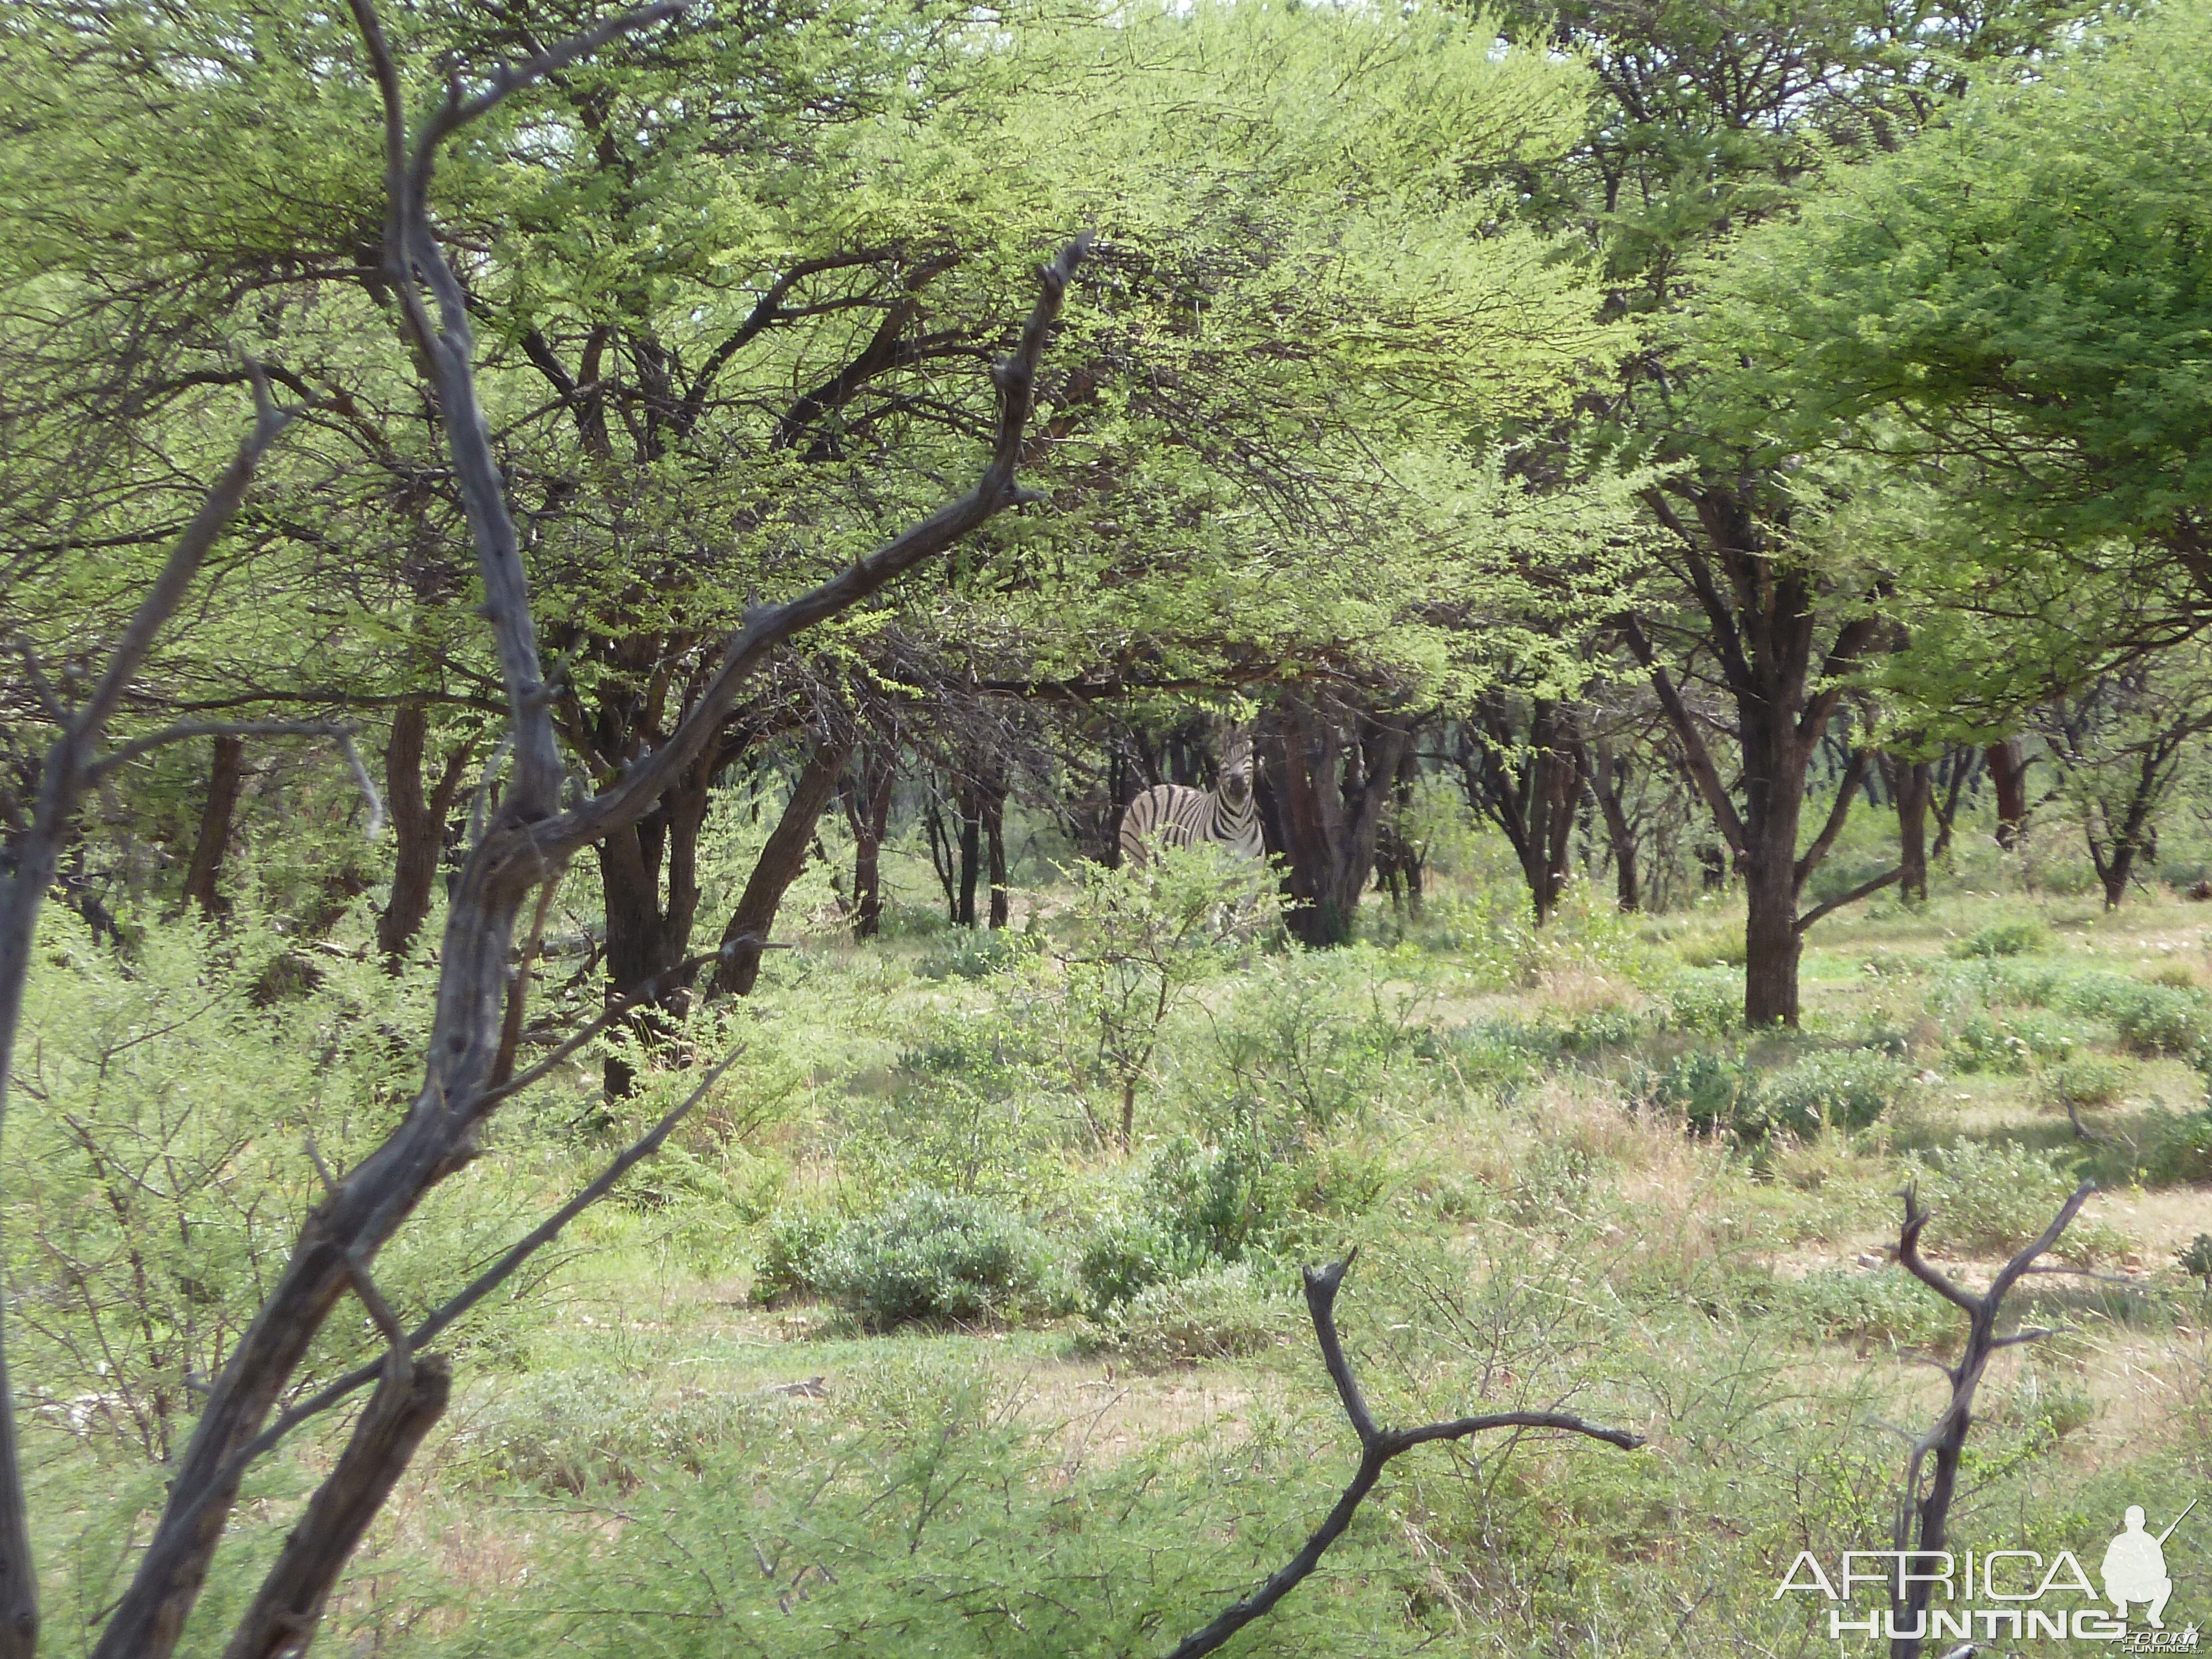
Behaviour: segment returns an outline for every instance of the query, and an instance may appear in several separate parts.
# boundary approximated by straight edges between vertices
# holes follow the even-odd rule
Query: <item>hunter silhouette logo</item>
[[[2173,1587],[2166,1568],[2162,1545],[2195,1505],[2194,1499],[2172,1523],[2154,1538],[2145,1533],[2145,1512],[2141,1506],[2129,1506],[2124,1516],[2124,1530],[2108,1546],[2100,1571],[2106,1595],[2119,1618],[2126,1620],[2130,1602],[2147,1603],[2146,1620],[2154,1629],[2164,1629],[2162,1615]]]

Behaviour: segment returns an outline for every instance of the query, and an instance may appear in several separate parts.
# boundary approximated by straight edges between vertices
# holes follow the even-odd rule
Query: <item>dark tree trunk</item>
[[[1528,701],[1526,738],[1516,733],[1513,707],[1504,696],[1492,696],[1479,704],[1472,726],[1462,726],[1459,754],[1463,787],[1474,809],[1495,823],[1507,836],[1522,871],[1540,927],[1554,914],[1570,881],[1572,833],[1585,783],[1572,710],[1550,698]]]
[[[213,917],[226,914],[230,906],[220,890],[220,880],[244,781],[243,740],[237,736],[222,735],[214,738],[209,786],[192,856],[189,863],[182,896],[186,904],[198,904],[204,915]]]
[[[1898,763],[1891,769],[1890,787],[1896,806],[1899,829],[1899,890],[1908,899],[1924,902],[1928,896],[1928,867],[1927,822],[1933,797],[1932,768],[1927,761]]]
[[[1300,696],[1284,701],[1279,727],[1281,829],[1290,868],[1291,927],[1303,942],[1315,948],[1342,945],[1352,938],[1358,903],[1372,874],[1383,814],[1401,761],[1410,743],[1411,720],[1356,709],[1324,711]]]
[[[1792,779],[1786,758],[1770,755],[1755,787],[1748,764],[1742,870],[1747,897],[1745,1018],[1748,1025],[1796,1024],[1799,1018],[1799,971],[1802,941],[1796,922],[1801,882],[1795,867],[1803,796],[1803,765]]]
[[[2125,898],[2138,848],[2133,840],[2122,840],[2108,848],[2101,848],[2094,834],[2089,838],[2093,860],[2099,878],[2106,909],[2118,908]]]
[[[858,939],[874,938],[880,933],[882,906],[880,852],[887,830],[895,781],[894,752],[887,745],[869,744],[862,750],[860,762],[841,792],[848,822],[855,840],[854,936]]]
[[[358,1419],[344,1451],[289,1534],[282,1551],[225,1650],[225,1659],[283,1659],[304,1650],[303,1636],[314,1632],[331,1591],[362,1538],[448,1402],[451,1362],[441,1353],[416,1355],[404,1373],[388,1370]]]
[[[1747,504],[1721,489],[1699,488],[1689,492],[1699,528],[1693,532],[1659,491],[1644,499],[1676,539],[1681,570],[1710,629],[1716,665],[1736,708],[1743,805],[1740,812],[1692,712],[1635,617],[1622,618],[1623,636],[1648,674],[1686,768],[1745,879],[1747,904],[1745,1017],[1750,1026],[1797,1023],[1802,931],[1832,904],[1800,918],[1796,906],[1807,878],[1824,859],[1864,777],[1864,750],[1855,755],[1823,830],[1801,857],[1796,844],[1808,770],[1841,697],[1841,678],[1887,635],[1887,623],[1866,615],[1843,623],[1822,660],[1816,660],[1819,597],[1808,572],[1773,556],[1757,516]],[[1895,878],[1895,872],[1835,902],[1849,902]]]
[[[1008,866],[1004,832],[1004,822],[1006,790],[1001,786],[984,788],[981,798],[981,816],[988,856],[988,927],[994,930],[1006,928],[1010,922],[1011,902]]]
[[[1390,896],[1394,910],[1403,908],[1414,921],[1420,920],[1425,896],[1425,855],[1422,848],[1404,832],[1419,781],[1419,761],[1410,743],[1401,759],[1391,805],[1377,840],[1376,870],[1379,884]]]
[[[1618,908],[1632,914],[1640,908],[1638,849],[1625,799],[1631,763],[1614,755],[1609,744],[1595,739],[1583,745],[1581,765],[1599,806],[1614,866]]]
[[[981,791],[974,784],[963,784],[958,794],[959,824],[957,891],[952,918],[956,925],[973,929],[977,924],[976,894],[981,872],[982,813]]]
[[[702,756],[642,820],[607,837],[598,848],[602,880],[609,996],[667,974],[686,954],[699,900],[696,863],[697,841],[708,805],[713,761]],[[624,1021],[641,1044],[649,1048],[666,1035],[672,1012],[679,1005],[683,988],[667,982]],[[623,1054],[609,1054],[602,1068],[609,1097],[624,1097],[635,1088],[635,1069]],[[662,898],[662,867],[667,871],[666,901]]]
[[[2107,909],[2118,908],[2124,901],[2138,860],[2154,857],[2154,814],[2172,777],[2172,763],[2183,750],[2185,740],[2179,733],[2171,733],[2145,744],[2138,753],[2136,774],[2116,824],[2111,806],[2103,805],[2094,816],[2085,815],[2086,838]]]
[[[1965,789],[1978,766],[1978,756],[1972,748],[1948,747],[1937,767],[1934,789],[1930,797],[1930,808],[1937,820],[1938,832],[1929,855],[1932,860],[1942,860],[1950,848],[1955,828],[1958,808]]]
[[[2001,847],[2009,849],[2016,846],[2026,826],[2028,811],[2026,793],[2025,769],[2018,738],[2011,738],[1988,745],[1984,754],[1996,797],[1997,811],[1996,841]]]
[[[815,839],[817,824],[836,792],[851,751],[848,745],[825,742],[816,749],[798,779],[777,823],[764,845],[740,898],[723,931],[713,985],[714,990],[745,997],[755,985],[762,957],[785,892],[803,871]]]
[[[475,745],[464,743],[447,757],[435,785],[426,798],[422,775],[428,724],[427,707],[420,702],[409,702],[397,710],[385,760],[386,804],[395,840],[395,861],[390,902],[377,917],[377,946],[396,969],[430,911],[443,848],[446,824],[458,796]]]

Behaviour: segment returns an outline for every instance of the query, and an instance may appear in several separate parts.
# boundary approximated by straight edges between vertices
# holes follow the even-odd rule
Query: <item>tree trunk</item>
[[[1933,795],[1932,768],[1926,760],[1899,764],[1890,782],[1899,818],[1900,890],[1906,898],[1924,903],[1928,897],[1928,871],[1927,820]]]
[[[985,788],[981,798],[982,823],[988,852],[988,927],[995,931],[1009,926],[1011,902],[1007,859],[1004,834],[1004,819],[1006,793],[1003,787]]]
[[[1929,855],[1931,860],[1942,860],[1952,844],[1960,798],[1977,766],[1978,757],[1973,748],[1948,747],[1938,768],[1929,805],[1936,818],[1938,832]]]
[[[405,1374],[387,1372],[363,1410],[337,1463],[313,1495],[225,1650],[225,1659],[279,1659],[302,1652],[311,1642],[337,1578],[426,1436],[446,1409],[450,1392],[450,1362],[441,1353],[415,1355]]]
[[[1463,785],[1471,805],[1494,822],[1507,836],[1523,872],[1538,927],[1543,926],[1556,910],[1571,878],[1571,835],[1581,802],[1584,781],[1572,708],[1551,699],[1529,699],[1525,741],[1514,732],[1513,705],[1504,696],[1489,696],[1479,703],[1474,718],[1482,731],[1479,737],[1463,727],[1459,754]]]
[[[1701,534],[1682,521],[1662,491],[1644,496],[1660,522],[1679,539],[1681,567],[1710,626],[1718,667],[1735,705],[1743,804],[1740,812],[1692,711],[1634,616],[1621,618],[1622,636],[1647,672],[1690,775],[1745,878],[1747,900],[1745,1016],[1749,1026],[1797,1023],[1802,926],[1796,909],[1800,893],[1842,827],[1864,775],[1864,750],[1855,755],[1825,827],[1802,857],[1796,851],[1808,771],[1842,696],[1841,678],[1890,633],[1887,623],[1867,614],[1841,623],[1822,661],[1815,657],[1819,596],[1808,571],[1775,555],[1757,513],[1724,489],[1700,487],[1689,491]]]
[[[2106,909],[2114,909],[2123,904],[2132,874],[2137,848],[2132,842],[2124,839],[2106,851],[2100,848],[2094,836],[2090,839],[2093,859],[2100,884]]]
[[[1800,882],[1795,868],[1802,795],[1803,768],[1800,766],[1794,789],[1783,781],[1767,779],[1768,787],[1753,793],[1753,806],[1745,816],[1746,844],[1741,865],[1747,894],[1745,1019],[1750,1027],[1797,1024],[1799,1017],[1799,969],[1802,939],[1796,925]]]
[[[1412,919],[1418,922],[1422,915],[1425,895],[1425,857],[1422,848],[1404,833],[1419,777],[1418,759],[1410,744],[1400,762],[1391,805],[1378,836],[1376,860],[1378,881],[1391,897],[1394,911],[1402,906]]]
[[[803,769],[777,823],[763,847],[741,896],[723,932],[713,988],[744,997],[755,987],[763,953],[784,894],[805,868],[819,818],[836,793],[851,751],[849,744],[825,742],[818,745]]]
[[[2001,848],[2014,848],[2026,827],[2027,814],[2024,768],[2018,738],[2010,738],[1987,746],[1985,756],[1996,800],[1997,817],[1996,838]]]
[[[610,835],[598,848],[602,881],[609,997],[668,973],[686,954],[699,899],[696,873],[697,842],[709,802],[712,757],[703,755],[638,823]],[[680,987],[662,983],[623,1022],[643,1046],[649,1048],[665,1036]],[[610,1098],[625,1097],[635,1086],[635,1067],[623,1054],[611,1053],[602,1064],[605,1089]],[[661,870],[665,861],[668,872],[666,901],[662,898]]]
[[[848,822],[854,838],[854,938],[859,940],[878,936],[883,909],[879,853],[886,834],[896,776],[893,764],[894,750],[872,744],[862,749],[860,761],[842,792]]]
[[[221,735],[214,738],[210,780],[194,851],[188,866],[182,897],[186,904],[198,904],[204,915],[214,918],[226,914],[230,907],[220,890],[220,879],[244,781],[243,739],[236,736]]]
[[[1638,846],[1625,802],[1630,763],[1615,757],[1608,743],[1595,739],[1583,745],[1581,766],[1599,805],[1614,866],[1617,905],[1622,912],[1634,913],[1641,908]]]
[[[425,798],[423,765],[428,723],[426,704],[411,700],[398,708],[385,757],[386,799],[395,842],[395,860],[390,901],[377,918],[377,947],[395,970],[430,912],[444,844],[445,825],[459,794],[475,744],[461,744],[447,758],[434,787]]]
[[[1324,711],[1295,695],[1285,700],[1279,733],[1281,826],[1290,866],[1291,927],[1304,944],[1319,948],[1350,942],[1358,902],[1371,877],[1382,816],[1401,760],[1410,743],[1411,721],[1358,710]]]
[[[957,926],[972,928],[977,926],[976,892],[981,872],[981,792],[974,784],[964,784],[959,792],[957,806],[959,819],[957,890],[952,919]]]

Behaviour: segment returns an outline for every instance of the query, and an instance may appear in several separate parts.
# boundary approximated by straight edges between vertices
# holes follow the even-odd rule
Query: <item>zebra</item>
[[[1225,744],[1218,781],[1212,792],[1172,784],[1155,785],[1139,794],[1123,809],[1118,839],[1125,867],[1143,867],[1157,846],[1188,846],[1203,840],[1218,843],[1256,860],[1264,858],[1264,844],[1254,795],[1255,753],[1249,732],[1234,732]]]

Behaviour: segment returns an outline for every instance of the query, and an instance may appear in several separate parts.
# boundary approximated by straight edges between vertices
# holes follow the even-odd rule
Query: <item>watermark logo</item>
[[[1772,1594],[1776,1601],[1794,1593],[1818,1595],[1829,1603],[1828,1636],[1839,1641],[1856,1634],[1874,1640],[1956,1638],[1962,1641],[2037,1638],[2112,1643],[2123,1653],[2197,1654],[2203,1639],[2195,1622],[2169,1629],[2164,1618],[2174,1588],[2164,1553],[2166,1541],[2197,1504],[2194,1499],[2160,1533],[2151,1534],[2142,1506],[2129,1507],[2100,1565],[2100,1591],[2072,1550],[2049,1558],[2031,1550],[1966,1552],[1874,1550],[1844,1552],[1833,1571],[1810,1551],[1800,1552]],[[1859,1595],[1876,1589],[1889,1601],[1887,1608],[1853,1606]]]

